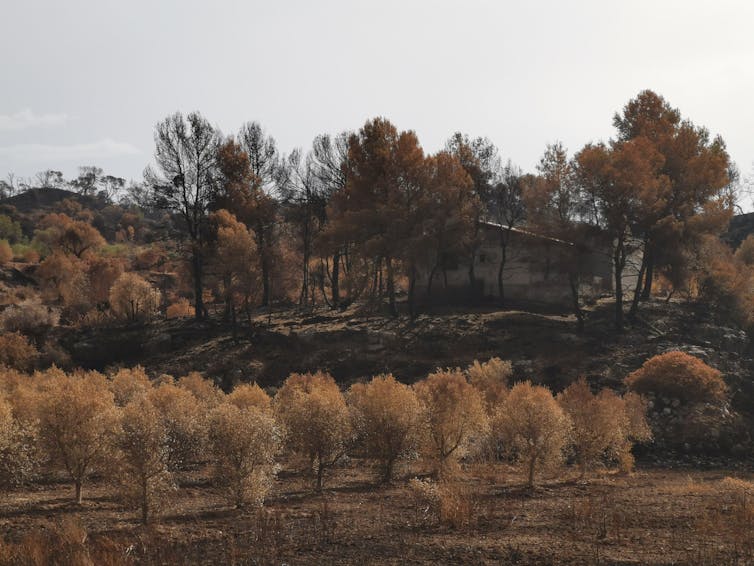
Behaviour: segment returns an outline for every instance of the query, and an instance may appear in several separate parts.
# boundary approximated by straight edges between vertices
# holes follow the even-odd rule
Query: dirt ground
[[[724,478],[734,476],[751,482],[754,474],[722,470],[692,471],[640,468],[630,477],[611,472],[595,473],[584,483],[569,469],[554,478],[545,478],[533,492],[522,487],[523,477],[505,464],[472,465],[463,469],[461,482],[467,518],[455,526],[445,525],[414,497],[406,479],[422,472],[419,468],[404,471],[403,478],[390,487],[374,487],[366,462],[355,460],[332,472],[322,493],[314,492],[309,478],[299,473],[282,472],[264,509],[241,512],[229,508],[220,492],[210,486],[201,471],[184,476],[171,504],[150,527],[139,526],[136,512],[122,507],[113,488],[95,480],[86,488],[83,506],[72,504],[72,488],[62,483],[39,484],[7,494],[0,505],[0,532],[6,541],[17,541],[36,529],[49,529],[67,518],[75,518],[86,529],[90,541],[108,538],[122,556],[144,564],[681,564],[754,564],[754,511],[750,492]]]

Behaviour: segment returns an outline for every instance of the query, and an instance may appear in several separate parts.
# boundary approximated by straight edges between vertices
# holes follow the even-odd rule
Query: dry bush
[[[520,461],[524,463],[527,474],[527,486],[533,487],[536,474],[544,470],[552,469],[562,463],[571,431],[571,423],[569,418],[547,388],[533,385],[529,382],[515,384],[495,417],[494,424],[495,431],[503,441],[506,447]]]
[[[57,313],[38,302],[32,301],[25,301],[17,305],[12,305],[6,308],[0,315],[0,328],[7,332],[19,332],[31,338],[36,342],[37,346],[41,346],[48,331],[53,327],[57,326],[59,319]]]
[[[168,306],[166,312],[166,316],[168,319],[181,318],[189,318],[194,316],[194,309],[188,299],[184,298],[180,298]]]
[[[142,396],[134,399],[123,408],[116,440],[118,450],[117,467],[124,500],[141,508],[141,524],[147,524],[154,514],[161,509],[174,489],[173,477],[168,468],[169,453],[167,429],[160,413],[147,397]]]
[[[135,273],[127,272],[117,278],[110,289],[109,300],[111,308],[116,315],[129,321],[148,320],[157,314],[161,302],[160,293],[153,285]]]
[[[17,332],[13,332],[0,335],[0,366],[4,366],[21,371],[30,371],[33,367],[38,357],[38,351],[28,340],[25,336]]]
[[[89,281],[86,271],[86,263],[73,256],[68,256],[59,252],[55,252],[44,259],[39,265],[35,274],[40,281],[43,292],[49,300],[58,301],[74,316],[87,311],[91,307]]]
[[[82,220],[74,220],[65,214],[51,213],[42,218],[35,233],[35,241],[51,250],[81,259],[107,244],[97,229],[87,222]]]
[[[482,364],[475,360],[466,370],[468,380],[482,395],[489,415],[493,415],[497,408],[504,400],[507,395],[510,381],[513,374],[512,364],[508,361],[504,361],[495,357]]]
[[[631,450],[633,442],[648,440],[651,434],[646,418],[645,408],[637,395],[629,393],[625,399],[618,396],[610,390],[604,389],[596,396],[592,392],[583,376],[564,390],[556,399],[570,418],[572,425],[571,446],[582,477],[607,457],[616,457],[625,471],[630,471],[633,461]]]
[[[284,427],[288,446],[294,451],[306,457],[316,476],[316,488],[321,489],[325,472],[336,464],[345,454],[352,440],[353,433],[349,410],[338,386],[330,375],[322,372],[311,374],[291,374],[276,394],[273,405],[275,413],[279,421]]]
[[[487,429],[488,421],[481,395],[474,387],[467,382],[463,372],[456,370],[438,370],[413,386],[422,405],[428,440],[427,445],[428,453],[435,466],[436,473],[442,476],[454,474],[459,459],[466,453],[474,441],[483,438]]]
[[[186,470],[203,459],[206,442],[206,412],[199,401],[188,391],[166,382],[148,391],[148,397],[159,412],[167,432],[168,462],[170,471]]]
[[[217,406],[209,416],[209,448],[213,465],[215,482],[226,489],[229,501],[241,510],[249,503],[256,506],[261,506],[272,485],[276,473],[275,458],[280,449],[282,441],[282,434],[272,415],[267,411],[254,406],[242,409],[231,403],[224,403]]]
[[[112,394],[103,375],[93,372],[67,375],[62,372],[46,372],[46,381],[40,386],[37,406],[40,430],[40,434],[52,459],[60,463],[74,483],[76,503],[82,503],[82,485],[95,468],[101,467],[112,455],[113,437],[117,424],[117,415]]]
[[[66,517],[60,521],[27,533],[17,542],[0,542],[0,566],[124,566],[134,564],[127,550],[106,537],[90,537],[78,519],[73,517]]]
[[[0,240],[0,265],[3,265],[12,261],[14,257],[13,251],[8,241],[4,240]]]
[[[241,384],[236,386],[231,393],[227,395],[227,401],[241,409],[245,409],[256,408],[265,412],[271,412],[272,408],[271,405],[272,401],[269,395],[260,387],[255,383],[250,384]]]
[[[644,362],[641,368],[633,372],[626,377],[625,382],[629,389],[641,394],[652,394],[670,399],[677,399],[686,404],[705,403],[719,404],[724,402],[727,398],[728,389],[722,377],[721,372],[707,365],[700,359],[680,351],[672,351],[651,358]]]
[[[0,485],[5,487],[23,484],[31,478],[36,468],[39,459],[38,448],[38,430],[35,422],[28,422],[20,421],[14,414],[13,407],[4,397],[0,397]]]
[[[421,406],[414,391],[408,386],[397,382],[391,374],[374,377],[368,384],[357,383],[350,388],[348,400],[353,410],[354,424],[358,436],[363,442],[368,456],[377,460],[379,464],[379,478],[382,483],[392,482],[395,465],[398,461],[409,458],[418,450],[421,431]]]
[[[415,478],[408,483],[408,493],[422,522],[436,522],[441,525],[456,529],[460,529],[471,526],[477,518],[478,502],[470,486],[461,482],[453,481],[449,482],[443,481],[423,480]]]
[[[106,303],[109,301],[110,291],[113,285],[124,272],[124,266],[121,260],[114,258],[106,258],[98,256],[94,256],[87,259],[87,273],[90,284],[91,300],[96,303]]]
[[[123,407],[132,401],[141,397],[146,396],[151,387],[151,383],[148,376],[142,366],[136,366],[132,368],[123,368],[109,378],[109,387],[114,396],[114,399],[117,406]]]

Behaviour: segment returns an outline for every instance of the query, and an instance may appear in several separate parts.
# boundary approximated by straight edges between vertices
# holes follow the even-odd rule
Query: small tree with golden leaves
[[[407,459],[419,446],[421,426],[421,407],[414,391],[408,386],[397,382],[392,375],[381,375],[373,378],[368,384],[357,383],[350,388],[348,399],[353,411],[355,427],[359,438],[363,441],[368,456],[377,460],[379,467],[379,478],[382,483],[388,483],[392,481],[396,463],[402,459]]]
[[[312,374],[291,374],[275,396],[274,407],[276,415],[285,428],[287,442],[291,449],[308,458],[310,469],[314,469],[317,490],[321,490],[325,472],[344,457],[352,439],[353,433],[350,414],[342,393],[332,377],[328,373],[319,372]]]
[[[482,439],[489,425],[481,395],[466,379],[462,371],[458,369],[436,371],[414,386],[417,395],[423,407],[423,413],[428,439],[428,451],[439,475],[448,475],[453,473],[459,459],[467,450],[475,439]]]
[[[528,381],[513,386],[506,400],[500,408],[495,419],[495,430],[510,451],[525,465],[527,476],[527,485],[533,488],[536,474],[542,470],[551,469],[562,463],[571,431],[570,419],[547,388],[533,385]]]
[[[211,413],[209,419],[209,446],[213,464],[215,482],[227,489],[228,498],[237,508],[242,509],[248,504],[261,505],[272,484],[275,474],[275,457],[281,448],[282,436],[280,429],[269,411],[252,406],[243,409],[229,402],[218,405]]]
[[[37,407],[41,436],[51,457],[62,464],[75,486],[75,501],[80,504],[82,500],[82,486],[94,469],[108,460],[112,453],[114,432],[117,424],[117,415],[112,394],[109,390],[105,377],[96,372],[80,373],[68,375],[58,371],[51,373],[40,389]]]
[[[169,457],[168,432],[161,414],[146,396],[135,398],[123,408],[116,443],[120,453],[117,459],[119,475],[123,486],[126,499],[137,503],[141,511],[141,523],[147,524],[156,510],[165,502],[169,493],[175,489],[172,474],[168,469]]]

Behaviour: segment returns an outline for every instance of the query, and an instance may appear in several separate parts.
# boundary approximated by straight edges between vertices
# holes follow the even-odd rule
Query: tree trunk
[[[506,263],[507,257],[507,247],[505,237],[501,234],[500,248],[501,250],[501,258],[498,271],[498,289],[500,302],[501,306],[505,304],[505,296],[503,278],[504,272],[504,268]]]
[[[641,295],[642,300],[646,300],[650,298],[652,289],[654,268],[654,253],[650,244],[649,248],[645,247],[645,251],[647,256],[645,280]]]
[[[642,260],[639,273],[638,274],[631,305],[629,312],[629,316],[632,320],[637,315],[639,302],[643,294],[642,289],[644,282],[644,278],[647,267],[646,255]]]
[[[416,272],[415,266],[414,268],[413,264],[410,270],[408,296],[407,300],[408,304],[410,318],[413,320],[416,318],[415,299]]]
[[[141,521],[143,525],[148,524],[148,519],[149,499],[147,479],[143,477],[142,482],[142,494],[141,517]]]
[[[261,260],[262,282],[263,287],[262,306],[270,306],[270,294],[271,290],[270,279],[270,268],[269,263],[266,252],[262,251],[261,256]]]
[[[322,491],[323,476],[324,470],[323,462],[319,456],[317,459],[317,480],[316,487],[317,491]]]
[[[615,304],[615,325],[618,330],[623,330],[623,294],[622,277],[625,260],[624,245],[621,239],[616,245],[613,256],[614,264]]]
[[[536,457],[531,457],[529,461],[528,468],[528,484],[527,484],[529,488],[533,488],[534,484],[536,464]]]
[[[203,267],[201,253],[195,245],[192,251],[192,267],[194,283],[195,307],[195,318],[198,320],[203,318],[205,311],[203,300]]]
[[[387,272],[387,288],[389,303],[390,314],[393,316],[397,316],[397,311],[395,295],[395,287],[393,267],[393,261],[391,257],[386,258]]]
[[[80,505],[81,504],[83,500],[82,495],[82,481],[81,479],[77,479],[76,481],[75,479],[75,497],[76,503]]]
[[[335,310],[339,307],[340,299],[339,283],[340,263],[340,249],[337,249],[333,255],[333,260],[332,277],[331,286],[332,306]]]
[[[584,331],[584,313],[580,306],[579,283],[577,275],[573,273],[569,273],[569,282],[571,290],[572,302],[574,313],[577,319],[577,327],[579,332]]]

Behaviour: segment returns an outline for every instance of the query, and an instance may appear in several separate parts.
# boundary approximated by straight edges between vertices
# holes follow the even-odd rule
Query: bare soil
[[[85,489],[85,502],[79,507],[71,502],[72,488],[55,482],[8,493],[0,505],[0,531],[6,540],[16,541],[33,529],[44,529],[66,517],[77,517],[94,541],[108,537],[122,555],[144,564],[689,564],[754,564],[754,517],[742,523],[736,518],[735,500],[723,495],[717,486],[730,474],[752,481],[752,471],[680,471],[644,468],[629,476],[608,472],[596,473],[583,483],[568,471],[543,481],[532,491],[522,487],[523,477],[505,464],[468,466],[462,473],[472,511],[468,522],[455,528],[443,526],[413,499],[405,479],[389,487],[375,487],[365,462],[353,460],[347,466],[333,471],[322,494],[314,491],[308,477],[292,472],[282,473],[263,510],[238,511],[228,507],[220,492],[209,485],[200,471],[185,476],[168,509],[149,528],[138,525],[136,511],[122,508],[112,487],[95,481]],[[407,478],[421,469],[405,470]]]

